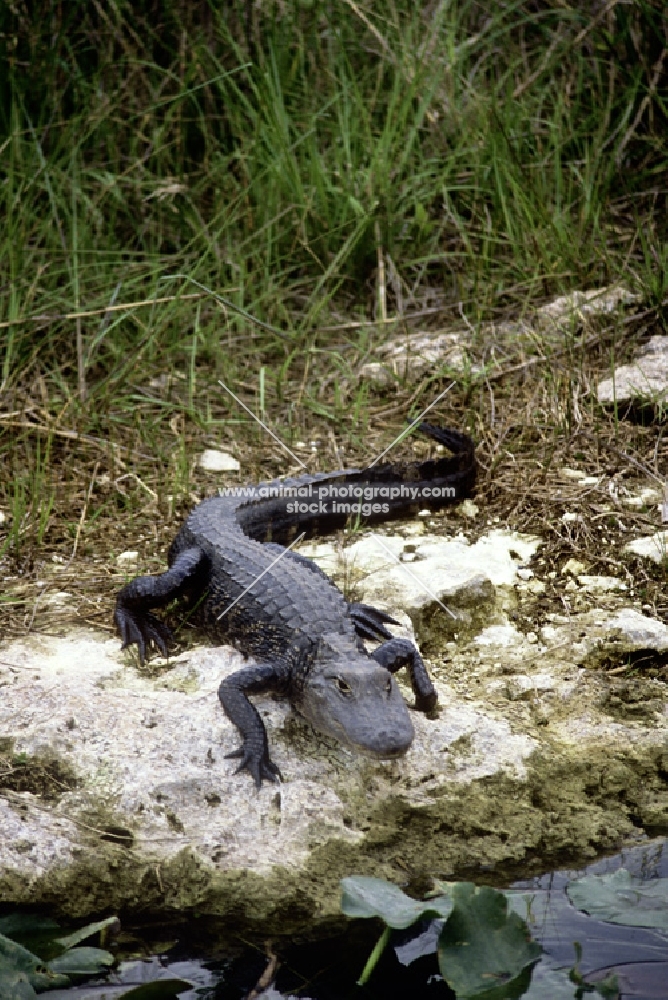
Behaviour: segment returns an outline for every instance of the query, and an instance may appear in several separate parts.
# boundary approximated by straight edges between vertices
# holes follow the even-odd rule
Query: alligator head
[[[309,673],[296,705],[303,716],[318,730],[335,738],[344,745],[361,753],[378,758],[392,758],[400,756],[408,750],[414,738],[414,730],[407,706],[394,678],[388,671],[362,652],[356,651],[343,658],[339,655],[320,659]]]

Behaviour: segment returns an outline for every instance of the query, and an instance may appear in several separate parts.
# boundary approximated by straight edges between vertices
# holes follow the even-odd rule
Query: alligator
[[[281,772],[271,758],[265,725],[247,696],[270,691],[288,698],[295,709],[316,729],[369,756],[393,758],[406,753],[415,735],[408,709],[393,676],[400,668],[407,667],[417,710],[428,713],[435,709],[438,697],[417,648],[407,639],[394,637],[386,626],[398,623],[384,612],[361,603],[347,602],[340,590],[311,560],[287,548],[297,537],[312,537],[345,527],[351,511],[363,513],[365,523],[375,523],[460,501],[472,491],[476,468],[473,442],[468,435],[422,422],[419,430],[447,447],[454,454],[427,460],[302,476],[238,490],[224,490],[195,506],[168,550],[168,570],[160,575],[136,577],[118,593],[114,617],[124,648],[136,644],[141,664],[153,646],[165,656],[173,639],[171,630],[151,612],[181,598],[197,609],[201,622],[218,642],[228,642],[256,661],[222,680],[218,693],[224,711],[242,735],[241,747],[227,756],[241,759],[237,771],[249,771],[259,789],[264,779],[278,781]],[[345,504],[328,498],[343,495],[378,498],[378,503]],[[382,642],[373,652],[367,652],[363,640]]]

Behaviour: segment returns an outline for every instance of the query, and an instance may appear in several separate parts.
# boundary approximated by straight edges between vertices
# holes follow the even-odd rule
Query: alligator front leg
[[[114,620],[123,641],[122,649],[136,643],[142,666],[148,649],[153,643],[163,655],[167,656],[167,645],[173,640],[172,631],[150,612],[151,608],[163,607],[188,592],[198,597],[206,586],[208,559],[199,547],[191,547],[179,553],[166,573],[156,576],[141,576],[134,579],[119,592],[114,615]]]
[[[430,712],[435,708],[438,698],[437,694],[419,652],[412,642],[403,638],[393,638],[379,646],[370,656],[393,674],[403,667],[408,667],[412,688],[416,699],[416,709],[425,712]]]
[[[243,739],[242,746],[225,757],[242,759],[236,773],[245,770],[249,770],[259,790],[263,779],[277,781],[281,776],[279,769],[270,758],[266,729],[258,711],[246,695],[285,690],[285,681],[283,671],[273,664],[258,664],[235,672],[221,682],[218,693],[225,713],[237,728]]]

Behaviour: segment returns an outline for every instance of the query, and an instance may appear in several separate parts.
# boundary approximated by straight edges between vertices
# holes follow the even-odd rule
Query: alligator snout
[[[387,759],[399,757],[405,754],[410,747],[414,737],[414,729],[406,711],[406,719],[396,719],[396,728],[391,729],[383,728],[378,729],[375,733],[369,734],[371,738],[363,745],[357,744],[354,749],[371,756]]]

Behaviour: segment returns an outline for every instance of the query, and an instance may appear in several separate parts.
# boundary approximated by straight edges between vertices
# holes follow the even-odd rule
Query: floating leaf
[[[438,951],[439,967],[444,978],[461,1000],[480,996],[502,987],[507,987],[541,956],[541,946],[531,940],[526,922],[513,912],[508,912],[507,901],[503,893],[486,886],[478,888],[472,883],[455,883],[452,888],[454,900],[454,908],[441,933]]]
[[[32,973],[42,964],[40,959],[26,948],[0,933],[0,975],[8,975],[9,973],[20,972]]]
[[[35,991],[39,991],[69,985],[70,981],[68,977],[50,970],[40,958],[18,943],[0,934],[0,978],[11,979],[21,973]],[[23,982],[19,976],[16,982]]]
[[[527,990],[522,996],[522,1000],[575,1000],[582,992],[581,988],[571,980],[568,970],[543,968],[541,963],[534,968],[532,972],[531,984]]]
[[[183,997],[185,991],[189,991],[191,983],[178,979],[165,979],[151,983],[147,983],[140,986],[114,985],[107,983],[81,986],[65,990],[59,990],[47,994],[43,1000],[127,1000],[171,1000],[175,997]],[[0,992],[0,997],[4,1000],[4,995]]]
[[[622,868],[611,874],[587,876],[569,883],[567,893],[572,903],[579,909],[600,920],[631,926],[653,927],[668,931],[668,877],[646,882],[632,876],[626,869]]]
[[[160,1000],[169,1000],[173,997],[183,995],[194,996],[198,987],[213,987],[217,981],[217,976],[204,967],[200,961],[190,961],[178,962],[165,966],[158,957],[147,960],[125,962],[112,974],[106,984],[93,986],[83,986],[62,995],[55,994],[44,1000],[110,1000]]]
[[[341,879],[342,893],[341,909],[343,913],[350,917],[368,918],[379,917],[390,927],[397,929],[404,929],[423,917],[427,916],[448,917],[453,904],[450,896],[441,896],[423,902],[415,900],[408,896],[397,886],[383,879],[358,876]]]
[[[56,938],[57,943],[67,949],[71,948],[90,937],[110,927],[118,925],[118,917],[112,916],[101,921],[89,924],[82,928],[64,937]]]
[[[91,947],[81,947],[71,949],[47,963],[49,969],[53,972],[69,975],[92,975],[105,972],[114,962],[114,956],[107,951]]]
[[[4,1000],[36,1000],[37,996],[25,973],[18,972],[12,973],[4,973],[0,970],[0,997]]]

